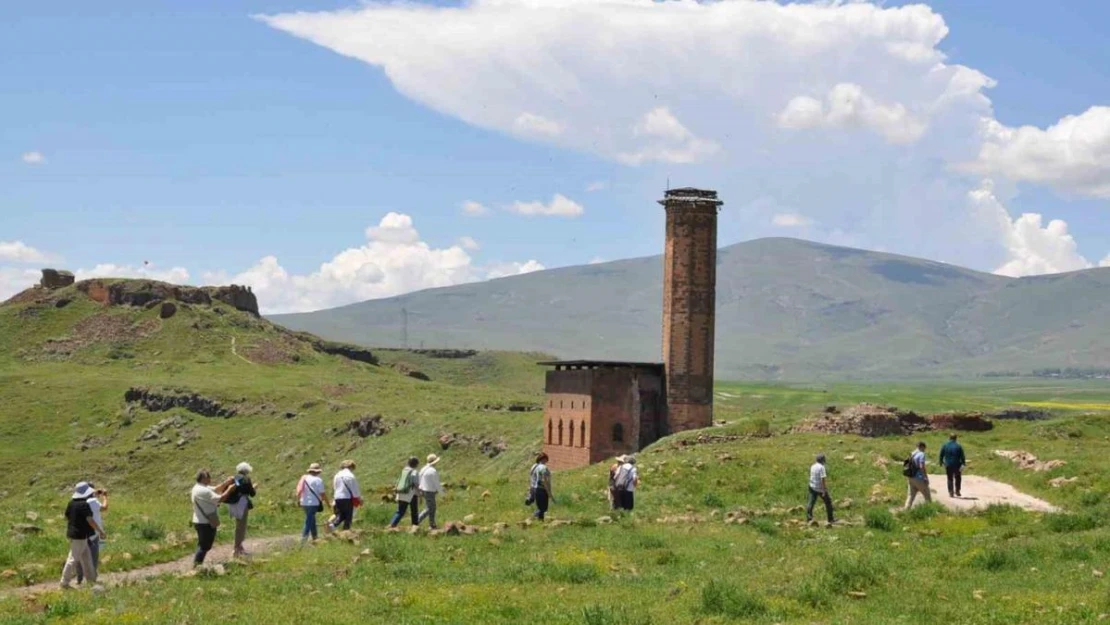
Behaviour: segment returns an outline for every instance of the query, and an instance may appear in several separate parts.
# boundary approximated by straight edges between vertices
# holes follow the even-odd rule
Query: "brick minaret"
[[[713,394],[717,213],[721,204],[715,191],[689,188],[667,190],[664,199],[659,201],[666,210],[663,319],[663,358],[665,366],[668,411],[667,422],[670,433],[711,426]]]

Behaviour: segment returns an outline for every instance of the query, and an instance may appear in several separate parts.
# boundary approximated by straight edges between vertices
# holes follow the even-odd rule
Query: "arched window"
[[[552,445],[553,441],[553,421],[549,419],[548,424],[547,431],[547,443]]]
[[[586,429],[585,422],[581,420],[580,425],[580,447],[585,447],[586,439]]]
[[[623,425],[621,423],[617,423],[613,425],[612,434],[612,441],[615,443],[622,443],[624,439]]]
[[[563,441],[564,425],[562,420],[560,420],[558,426],[558,445],[563,446]]]
[[[574,447],[575,435],[575,428],[573,420],[569,424],[569,438],[568,447]]]

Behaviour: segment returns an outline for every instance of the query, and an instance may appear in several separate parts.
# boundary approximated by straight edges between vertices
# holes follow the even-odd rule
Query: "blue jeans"
[[[396,527],[404,516],[406,511],[409,510],[412,523],[415,526],[419,524],[419,504],[418,495],[414,492],[411,502],[398,501],[398,508],[390,523],[390,527]]]
[[[806,515],[807,521],[812,521],[814,509],[816,502],[819,498],[823,501],[826,511],[828,523],[834,523],[833,504],[830,495],[826,492],[818,491],[809,486],[809,496],[806,511]]]
[[[538,487],[534,490],[535,498],[536,510],[533,515],[536,519],[543,520],[549,507],[549,496],[546,490],[542,487]]]
[[[302,506],[305,514],[305,521],[301,539],[304,540],[310,535],[314,540],[318,538],[318,534],[316,518],[317,513],[317,506],[313,505],[314,506]]]

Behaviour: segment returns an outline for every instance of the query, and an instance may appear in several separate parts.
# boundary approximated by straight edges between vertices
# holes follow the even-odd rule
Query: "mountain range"
[[[1034,369],[1071,367],[1110,368],[1110,268],[1022,278],[1009,278],[932,261],[784,238],[767,238],[737,244],[719,249],[717,278],[716,373],[720,379],[879,379],[1032,373]],[[335,340],[382,347],[436,347],[536,351],[565,358],[658,361],[661,353],[662,257],[658,256],[555,269],[488,281],[434,289],[317,312],[271,316],[274,322]]]

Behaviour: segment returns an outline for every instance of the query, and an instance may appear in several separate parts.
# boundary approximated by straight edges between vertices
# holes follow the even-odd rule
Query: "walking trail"
[[[188,573],[193,567],[193,555],[178,560],[120,572],[106,573],[100,576],[98,583],[106,588],[123,585],[164,575]],[[299,543],[299,538],[294,536],[277,537],[250,539],[245,542],[245,547],[250,555],[259,555],[270,551],[291,549]],[[24,596],[43,592],[59,590],[58,580],[2,591],[15,596]],[[206,556],[206,565],[224,564],[232,560],[232,544],[215,546]],[[60,569],[57,574],[60,579]]]
[[[983,509],[993,504],[1010,505],[1037,512],[1059,512],[1058,508],[1045,501],[1019,491],[1011,485],[982,476],[963,474],[962,479],[962,498],[948,497],[945,475],[929,474],[929,481],[934,501],[956,511],[965,511]],[[915,506],[924,500],[918,497]]]

